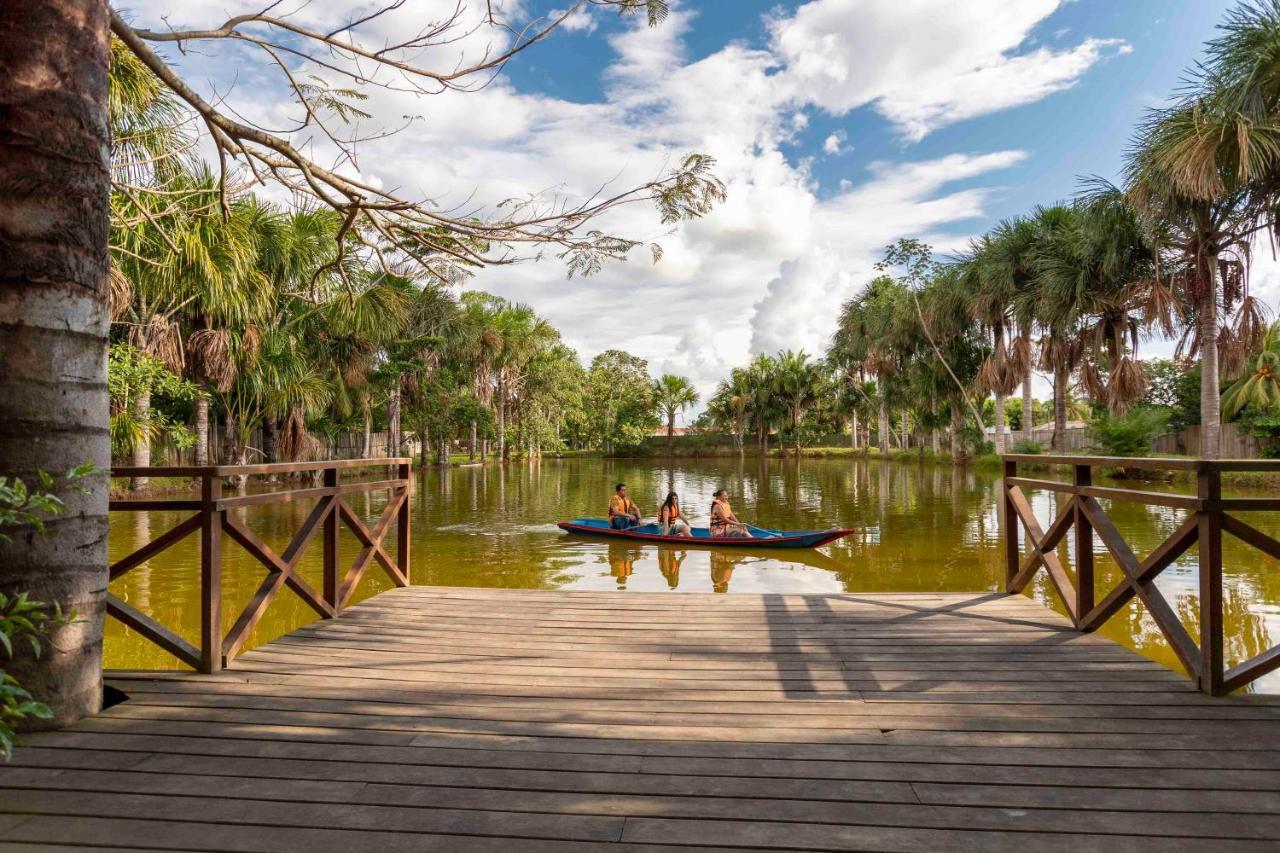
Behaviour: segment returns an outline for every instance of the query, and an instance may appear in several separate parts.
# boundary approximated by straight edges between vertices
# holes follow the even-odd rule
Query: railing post
[[[1006,572],[1005,573],[1005,592],[1014,593],[1012,586],[1019,569],[1021,550],[1018,529],[1018,516],[1009,496],[1010,478],[1017,477],[1017,462],[1006,457],[1003,461],[1003,473],[1001,503],[1003,515]]]
[[[1222,531],[1221,472],[1213,462],[1207,462],[1197,473],[1197,494],[1202,504],[1198,514],[1198,537],[1201,669],[1200,688],[1203,692],[1219,696],[1223,691],[1224,672]]]
[[[397,566],[406,584],[410,582],[411,577],[410,560],[410,506],[411,492],[410,488],[411,464],[403,463],[398,466],[398,477],[405,481],[403,487],[405,494],[404,500],[398,511],[397,524]]]
[[[1081,503],[1085,497],[1078,494],[1071,497],[1074,502],[1073,518],[1076,558],[1076,569],[1077,581],[1076,585],[1075,620],[1078,629],[1081,625],[1084,619],[1093,609],[1095,604],[1093,530]],[[1087,464],[1076,464],[1074,468],[1074,486],[1085,487],[1092,485],[1092,467]]]
[[[335,617],[339,606],[338,549],[339,525],[339,508],[341,497],[337,490],[339,482],[339,472],[336,466],[328,466],[323,469],[323,486],[332,490],[330,510],[323,523],[322,538],[323,564],[323,599],[333,608]]]
[[[201,628],[200,637],[201,671],[205,673],[218,672],[222,667],[221,560],[222,516],[216,505],[222,494],[222,480],[216,473],[206,470],[201,475]]]

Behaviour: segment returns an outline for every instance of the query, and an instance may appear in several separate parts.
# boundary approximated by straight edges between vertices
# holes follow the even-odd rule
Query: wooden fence
[[[1224,668],[1222,535],[1224,531],[1271,557],[1280,559],[1280,542],[1236,517],[1235,512],[1280,510],[1280,498],[1222,498],[1221,475],[1224,471],[1280,472],[1280,461],[1126,458],[1011,454],[1004,456],[1002,519],[1006,560],[1006,591],[1021,593],[1043,567],[1078,631],[1094,631],[1113,617],[1135,596],[1140,600],[1202,692],[1223,696],[1280,667],[1280,645],[1229,669]],[[1144,559],[1139,560],[1097,500],[1134,502],[1183,510],[1188,513],[1182,524]],[[1199,638],[1193,638],[1155,585],[1156,578],[1193,545],[1198,545],[1199,575]],[[1093,486],[1093,470],[1102,467],[1194,472],[1198,481],[1195,496]],[[1125,577],[1118,586],[1096,601],[1094,579],[1095,533],[1112,556]],[[1072,495],[1046,530],[1037,519],[1024,492],[1025,487]],[[1072,483],[1019,477],[1018,463],[1071,467],[1074,474]],[[1074,578],[1063,563],[1057,548],[1073,532],[1076,556]],[[1023,556],[1023,535],[1031,550]]]
[[[112,595],[107,596],[107,613],[187,665],[207,674],[227,666],[240,651],[280,590],[287,585],[322,618],[334,618],[348,605],[365,571],[375,560],[398,587],[410,584],[410,524],[409,501],[411,458],[395,458],[234,466],[113,468],[112,477],[185,477],[199,481],[199,498],[171,497],[110,500],[109,511],[194,511],[191,516],[110,566],[110,580],[118,578],[199,530],[201,623],[199,645],[192,644],[164,625]],[[225,637],[222,633],[221,556],[223,533],[261,563],[268,573]],[[282,553],[278,554],[230,510],[247,507],[317,498],[317,503]],[[225,496],[222,491],[223,477],[305,474],[318,475],[321,485]],[[370,528],[347,506],[344,495],[386,490],[390,497],[379,520]],[[323,548],[323,590],[319,594],[296,572],[301,555],[318,534]],[[340,573],[338,563],[339,523],[346,524],[363,546],[346,572]],[[342,483],[343,472],[394,467],[394,478]],[[397,526],[396,556],[393,560],[382,544],[393,523]]]

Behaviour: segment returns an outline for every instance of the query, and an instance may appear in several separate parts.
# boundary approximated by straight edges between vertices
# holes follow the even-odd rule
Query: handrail
[[[1280,473],[1280,459],[1211,459],[1189,458],[1135,457],[1035,454],[1002,454],[1001,458],[1007,462],[1020,462],[1044,465],[1052,465],[1130,468],[1146,470],[1243,472],[1247,471]]]
[[[368,566],[376,561],[398,587],[410,583],[410,517],[408,500],[412,460],[405,457],[221,466],[123,467],[112,469],[112,477],[187,477],[199,483],[199,499],[184,496],[111,499],[110,511],[176,510],[196,513],[111,565],[110,579],[117,579],[195,532],[200,531],[201,597],[201,627],[199,644],[193,644],[144,613],[108,593],[106,612],[184,663],[206,674],[225,668],[236,657],[280,590],[287,585],[322,618],[335,618],[347,607]],[[267,576],[226,634],[222,635],[221,559],[224,534],[266,567]],[[317,502],[282,554],[277,554],[244,521],[229,511],[243,507],[312,500]],[[286,473],[320,473],[321,486],[294,487],[223,497],[223,477],[272,475]],[[344,494],[388,490],[389,500],[379,520],[370,528],[343,501]],[[323,591],[319,594],[295,571],[303,553],[315,537],[321,538],[323,554]],[[338,573],[338,537],[340,524],[345,524],[363,546],[345,573]],[[395,478],[341,483],[343,471],[395,467]],[[394,561],[382,545],[394,521],[398,530]]]
[[[1142,602],[1201,691],[1214,695],[1225,695],[1280,667],[1280,645],[1227,670],[1224,664],[1223,579],[1222,536],[1224,531],[1272,557],[1280,558],[1280,542],[1231,514],[1238,511],[1272,511],[1280,508],[1276,498],[1222,498],[1221,473],[1239,471],[1280,473],[1280,460],[1221,460],[1008,454],[1003,457],[1001,520],[1005,546],[1006,592],[1020,594],[1040,570],[1044,569],[1076,628],[1091,633],[1108,621],[1135,597]],[[1099,498],[1182,509],[1189,513],[1181,525],[1145,558],[1140,561],[1098,502]],[[1199,564],[1199,635],[1194,639],[1155,585],[1155,578],[1196,544]],[[1196,472],[1196,495],[1171,494],[1093,485],[1094,467]],[[1095,535],[1112,556],[1124,576],[1119,585],[1096,602],[1094,584]],[[1046,532],[1035,517],[1023,488],[1047,490],[1071,496]],[[1071,483],[1018,476],[1019,463],[1072,467]],[[1073,579],[1057,549],[1069,533],[1073,534],[1076,556]],[[1024,556],[1024,537],[1031,549]]]

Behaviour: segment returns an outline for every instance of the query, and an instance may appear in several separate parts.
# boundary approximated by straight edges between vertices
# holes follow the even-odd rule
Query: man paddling
[[[611,528],[617,530],[626,530],[638,526],[640,522],[640,511],[634,502],[629,499],[626,484],[620,483],[615,486],[615,495],[610,499],[608,507],[608,516]]]

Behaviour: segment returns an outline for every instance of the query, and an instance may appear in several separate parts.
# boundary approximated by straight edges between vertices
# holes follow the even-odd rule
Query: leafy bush
[[[1037,455],[1042,453],[1043,449],[1040,443],[1033,440],[1024,438],[1019,440],[1013,445],[1012,452],[1016,454],[1026,454]]]
[[[15,596],[0,595],[0,649],[11,659],[16,648],[25,644],[37,658],[42,650],[41,640],[48,630],[71,621],[71,617],[62,613],[60,606],[32,600],[22,591]],[[0,541],[10,541],[6,529],[20,526],[29,527],[43,534],[45,519],[61,514],[65,509],[63,501],[51,491],[55,480],[46,472],[40,471],[38,488],[30,488],[21,479],[0,477]],[[34,700],[12,675],[0,667],[0,756],[9,761],[15,741],[15,726],[28,717],[47,719],[53,715],[47,706]],[[74,483],[87,476],[102,473],[92,463],[73,468],[66,476],[75,490],[81,488]]]
[[[1098,450],[1109,456],[1139,456],[1151,453],[1156,438],[1166,431],[1169,415],[1166,411],[1141,406],[1121,415],[1105,415],[1095,419],[1090,429]]]

